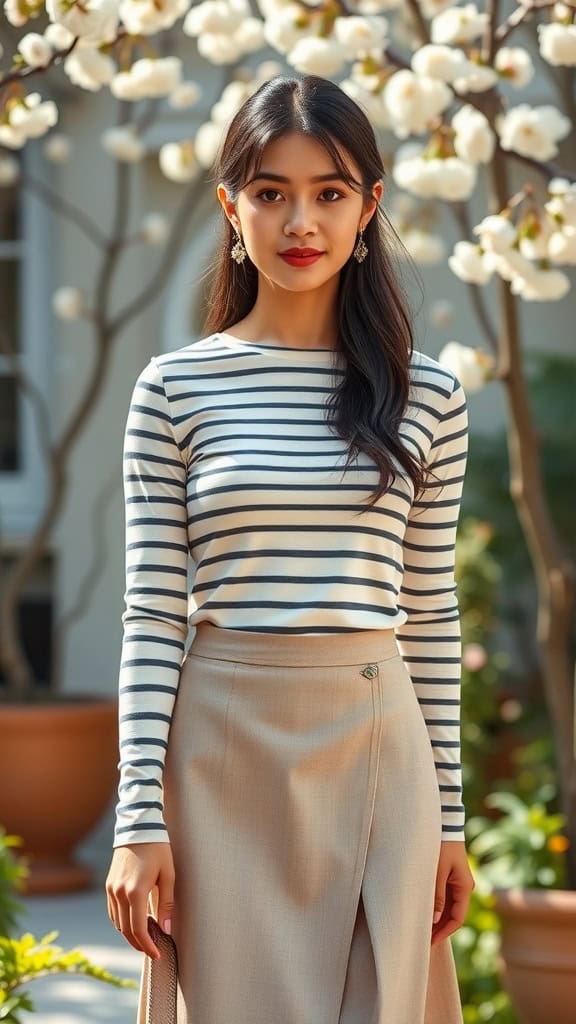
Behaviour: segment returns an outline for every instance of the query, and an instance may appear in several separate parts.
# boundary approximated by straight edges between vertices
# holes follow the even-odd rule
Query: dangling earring
[[[365,243],[363,239],[363,229],[362,226],[359,230],[359,237],[355,248],[353,254],[357,261],[360,263],[364,260],[368,252],[368,248]]]
[[[247,255],[247,252],[243,244],[241,237],[235,228],[236,241],[231,250],[231,257],[239,264],[243,263]]]

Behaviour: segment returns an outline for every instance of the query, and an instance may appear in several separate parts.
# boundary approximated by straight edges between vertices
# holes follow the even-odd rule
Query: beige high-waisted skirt
[[[228,630],[202,621],[184,661],[169,736],[164,775],[165,816],[175,863],[175,911],[172,930],[178,954],[178,1024],[462,1024],[462,1012],[450,938],[431,945],[435,880],[441,837],[441,809],[432,748],[415,692],[391,630],[326,634],[284,635]],[[147,957],[143,965],[138,1022],[145,1024]]]

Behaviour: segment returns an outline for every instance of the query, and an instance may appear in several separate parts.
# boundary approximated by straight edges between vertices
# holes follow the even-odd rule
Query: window
[[[18,297],[21,276],[22,240],[19,190],[16,185],[0,189],[0,306],[2,313],[0,355],[0,472],[13,473],[19,471],[21,460],[19,437],[18,406],[15,383],[8,357],[5,353],[7,347],[19,350],[21,343],[18,310]]]
[[[6,354],[6,347],[16,352],[20,365],[46,399],[50,396],[50,381],[48,373],[52,318],[50,299],[52,285],[50,274],[52,244],[49,240],[49,215],[41,200],[17,185],[0,188],[0,298],[2,342],[0,346],[0,530],[5,547],[25,540],[36,522],[46,496],[46,468],[38,437],[38,425],[33,406],[16,381],[11,360]],[[20,161],[24,172],[45,180],[49,171],[34,143],[14,154]]]

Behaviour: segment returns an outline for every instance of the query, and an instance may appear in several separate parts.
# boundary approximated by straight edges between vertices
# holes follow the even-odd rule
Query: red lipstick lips
[[[286,262],[293,266],[304,267],[312,264],[323,255],[323,252],[312,248],[300,248],[296,247],[285,250],[279,254]]]
[[[313,248],[305,248],[295,247],[282,251],[281,255],[312,256],[310,255],[322,254],[322,252]]]

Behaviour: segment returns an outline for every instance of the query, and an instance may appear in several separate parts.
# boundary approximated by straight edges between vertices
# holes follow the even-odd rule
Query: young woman
[[[230,122],[216,171],[225,235],[213,266],[205,337],[151,360],[137,379],[128,414],[124,447],[127,548],[127,587],[120,683],[120,783],[113,857],[106,883],[109,916],[131,945],[145,953],[143,976],[159,952],[147,929],[148,912],[173,936],[178,958],[178,1024],[460,1024],[462,1018],[450,936],[463,922],[474,883],[466,859],[460,756],[460,627],[454,577],[454,545],[467,449],[467,416],[462,386],[439,362],[414,350],[410,315],[393,267],[392,232],[380,206],[384,171],[372,128],[364,113],[337,85],[315,76],[273,78],[254,93]],[[153,1018],[142,981],[138,1021]],[[188,625],[196,628],[185,656]],[[187,587],[188,554],[194,571]]]

